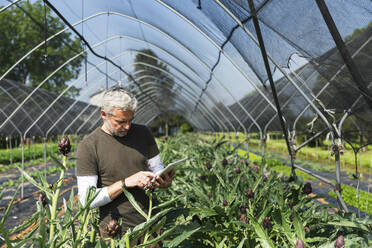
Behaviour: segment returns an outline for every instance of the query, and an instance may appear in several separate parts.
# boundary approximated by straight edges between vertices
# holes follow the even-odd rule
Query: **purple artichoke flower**
[[[304,241],[300,238],[299,238],[296,243],[296,248],[305,248],[305,246]]]
[[[67,136],[63,136],[59,142],[58,145],[59,150],[64,156],[68,156],[67,155],[71,150],[71,145],[68,137]]]
[[[245,193],[246,197],[249,198],[249,199],[254,197],[254,193],[252,189],[250,188],[248,188]]]
[[[269,217],[265,217],[263,220],[262,225],[263,223],[263,225],[266,229],[270,229],[272,226],[272,225],[271,221]]]
[[[344,236],[342,235],[340,235],[335,242],[334,245],[335,248],[340,248],[344,247],[345,242],[344,240]]]
[[[227,159],[225,157],[222,161],[222,165],[226,166],[228,163]]]
[[[308,195],[308,194],[312,193],[312,189],[311,182],[310,184],[309,182],[305,184],[303,188],[303,193]]]
[[[213,167],[212,166],[210,162],[207,162],[206,165],[205,165],[208,170],[209,170]]]
[[[243,214],[246,214],[246,209],[247,207],[245,203],[243,203],[240,208],[240,212]]]
[[[262,180],[263,178],[263,182],[266,182],[267,180],[267,176],[263,175]]]
[[[108,233],[108,234],[110,237],[114,237],[116,235],[119,228],[119,224],[117,220],[115,219],[111,219],[109,223],[107,224],[106,229]]]
[[[227,206],[228,204],[227,200],[225,199],[223,199],[223,206]]]
[[[38,197],[38,200],[43,204],[41,205],[46,206],[47,202],[47,200],[44,194],[42,193],[40,193]]]
[[[242,214],[240,217],[240,221],[244,222],[248,224],[249,222],[249,220],[245,214]]]
[[[202,223],[198,215],[193,215],[192,220],[194,222],[199,223],[197,224],[202,225]]]

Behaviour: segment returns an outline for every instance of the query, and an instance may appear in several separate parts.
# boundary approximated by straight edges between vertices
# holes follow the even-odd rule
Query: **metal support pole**
[[[33,155],[32,156],[34,160],[35,158],[35,136],[32,136],[32,145],[31,143],[32,147],[32,151]]]
[[[278,116],[282,129],[283,133],[285,137],[288,151],[290,156],[292,157],[291,147],[290,146],[288,137],[288,133],[283,119],[283,115],[280,106],[279,100],[278,100],[275,86],[274,81],[272,77],[271,71],[267,55],[263,39],[260,27],[257,16],[256,17],[256,12],[253,0],[248,0],[249,6],[251,10],[251,13],[259,45],[261,52],[262,58],[263,58],[266,70],[270,84],[275,104],[277,110]],[[291,176],[295,176],[295,171],[294,164],[291,165],[292,173],[291,171]]]
[[[265,133],[264,131],[263,136],[261,140],[262,156],[262,166],[264,166],[266,162],[265,158],[266,146],[266,131]]]
[[[44,176],[46,179],[46,171],[47,159],[46,154],[47,156],[47,147],[46,145],[47,139],[46,135],[44,138],[43,136],[43,149],[44,165]]]
[[[21,166],[24,171],[24,161],[25,163],[24,159],[25,161],[24,156],[24,140],[22,134],[21,136],[22,152],[22,166]],[[21,199],[23,199],[24,195],[24,177],[22,173],[21,178]]]
[[[10,156],[10,164],[14,163],[13,162],[12,146],[12,136],[10,136],[9,142]]]
[[[372,98],[370,95],[365,82],[359,70],[349,52],[340,34],[334,21],[324,0],[315,0],[326,24],[340,53],[349,71],[361,94],[364,98],[370,109],[372,110]]]

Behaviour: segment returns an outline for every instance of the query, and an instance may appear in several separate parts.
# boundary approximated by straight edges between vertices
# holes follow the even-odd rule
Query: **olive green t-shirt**
[[[147,160],[155,156],[159,153],[156,143],[149,129],[145,126],[133,123],[127,134],[123,137],[112,136],[104,132],[100,127],[84,138],[78,147],[77,154],[77,176],[87,176],[98,175],[98,180],[97,187],[99,188],[108,186],[120,180],[128,177],[140,171],[148,171]],[[122,233],[129,227],[133,227],[140,223],[146,221],[133,207],[123,193],[105,206],[99,207],[100,217],[100,229],[104,231],[105,227],[111,218],[123,218]],[[137,202],[144,210],[148,209],[149,202],[144,190],[137,187],[129,190],[135,198]]]

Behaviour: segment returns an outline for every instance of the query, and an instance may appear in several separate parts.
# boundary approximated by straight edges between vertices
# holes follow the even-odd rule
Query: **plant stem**
[[[150,220],[151,219],[152,205],[152,193],[149,193],[149,208],[146,222]],[[149,230],[147,230],[145,236],[143,243],[146,243],[148,238],[149,238],[150,234],[149,235]]]
[[[58,200],[61,188],[65,174],[65,170],[63,169],[62,169],[57,185],[55,193],[53,196],[52,201],[52,206],[51,217],[50,224],[51,222],[50,229],[49,241],[52,240],[55,230],[55,225],[54,223],[57,216],[57,208]],[[65,156],[63,156],[63,164],[66,169],[67,157]],[[50,247],[53,248],[54,248],[55,244],[53,241]]]
[[[126,248],[130,248],[129,236],[127,232],[125,235],[126,244]]]
[[[74,247],[79,247],[77,248],[81,247],[82,243],[80,242],[79,242],[82,232],[87,221],[87,217],[89,213],[90,208],[88,208],[84,210],[84,213],[81,221],[79,230],[76,237],[76,241]]]

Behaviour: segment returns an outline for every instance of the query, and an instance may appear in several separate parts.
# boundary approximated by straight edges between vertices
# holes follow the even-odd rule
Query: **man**
[[[108,237],[107,226],[110,220],[122,218],[123,222],[120,232],[124,234],[127,228],[136,226],[146,220],[134,209],[121,190],[123,186],[131,192],[138,203],[144,210],[148,209],[148,198],[145,193],[144,187],[149,185],[154,178],[153,186],[161,188],[166,188],[170,186],[173,178],[173,171],[163,177],[156,177],[154,173],[164,168],[159,153],[156,143],[149,129],[145,126],[132,123],[137,105],[137,101],[134,96],[121,87],[115,87],[105,92],[103,99],[103,107],[101,111],[101,116],[104,121],[103,125],[84,138],[79,145],[77,153],[77,173],[78,193],[82,204],[84,205],[87,191],[91,186],[97,187],[99,191],[98,195],[92,203],[91,208],[99,207],[100,217],[100,233],[103,238]]]

